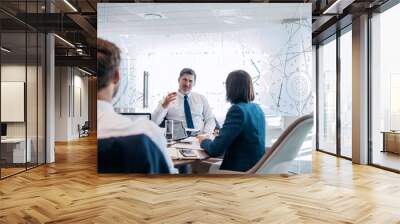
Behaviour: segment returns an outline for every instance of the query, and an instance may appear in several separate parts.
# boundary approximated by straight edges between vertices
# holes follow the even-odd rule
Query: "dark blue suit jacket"
[[[98,173],[133,173],[156,174],[169,173],[169,168],[163,154],[155,143],[147,136],[143,134],[135,135],[120,137],[113,137],[105,139],[98,139]]]
[[[216,157],[225,153],[223,159],[220,169],[238,171],[246,171],[254,166],[265,153],[265,116],[259,105],[252,103],[241,103],[232,105],[228,112],[223,126],[220,130],[220,134],[212,141],[208,139],[202,142],[201,147],[206,150],[211,157]]]

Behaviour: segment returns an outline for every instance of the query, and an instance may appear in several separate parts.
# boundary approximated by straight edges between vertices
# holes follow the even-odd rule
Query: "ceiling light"
[[[73,48],[75,48],[75,45],[74,45],[65,39],[60,36],[56,34],[53,35],[65,43]]]
[[[3,51],[7,53],[10,53],[12,51],[4,47],[1,47],[1,51]]]
[[[73,11],[78,12],[78,10],[69,2],[67,1],[69,0],[64,0],[64,1]]]
[[[90,76],[93,75],[87,71],[82,69],[78,67],[78,71],[79,70],[84,73]]]
[[[239,14],[239,10],[237,9],[224,9],[220,10],[214,10],[214,15],[217,16],[225,17],[228,16],[238,16]]]
[[[160,13],[141,13],[143,14],[138,14],[138,15],[146,20],[152,20],[164,19],[168,18],[164,15]]]

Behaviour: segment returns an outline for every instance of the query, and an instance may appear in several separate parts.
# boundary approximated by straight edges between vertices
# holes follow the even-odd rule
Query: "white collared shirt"
[[[203,133],[213,133],[215,126],[215,119],[211,109],[206,98],[202,95],[194,92],[190,92],[188,96],[189,105],[191,110],[193,123],[195,129],[199,129]],[[185,114],[184,109],[184,95],[177,90],[177,97],[175,101],[170,104],[167,108],[163,108],[162,105],[164,99],[160,101],[158,106],[152,115],[152,119],[156,124],[160,125],[165,118],[169,120],[175,120],[182,121],[185,127],[187,127]]]
[[[115,112],[113,107],[111,103],[101,100],[97,100],[97,138],[100,139],[114,137],[119,137],[131,135],[144,134],[148,136],[159,148],[164,156],[169,168],[170,173],[177,173],[177,170],[175,168],[166,148],[166,140],[160,128],[152,122],[145,119],[137,119],[134,121]]]

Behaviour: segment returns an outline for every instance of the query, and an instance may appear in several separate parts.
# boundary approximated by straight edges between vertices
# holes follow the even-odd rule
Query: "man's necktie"
[[[188,97],[186,94],[184,97],[184,108],[185,116],[186,120],[187,128],[194,128],[192,117],[192,116],[189,103],[188,101]]]

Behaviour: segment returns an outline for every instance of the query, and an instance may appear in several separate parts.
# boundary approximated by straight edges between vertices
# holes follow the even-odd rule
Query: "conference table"
[[[171,157],[172,160],[175,166],[179,166],[188,164],[192,164],[192,163],[210,158],[208,154],[201,149],[199,143],[197,139],[193,137],[188,138],[182,141],[174,141],[170,143],[168,143],[167,148]],[[189,150],[195,153],[197,155],[194,157],[187,157],[183,156],[181,152],[183,150]]]
[[[380,132],[383,134],[383,148],[382,152],[389,152],[393,153],[400,154],[400,131],[384,131]]]

